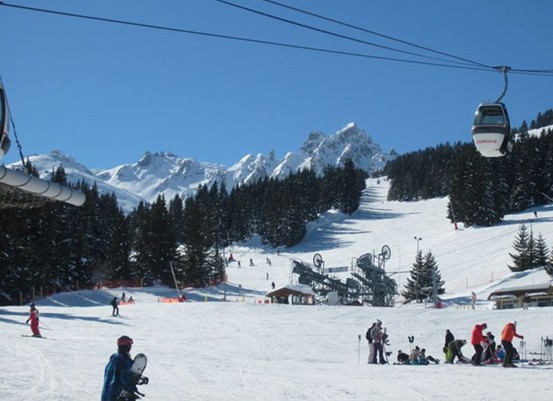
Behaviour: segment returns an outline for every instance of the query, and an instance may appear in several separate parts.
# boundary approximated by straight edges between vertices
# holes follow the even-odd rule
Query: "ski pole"
[[[361,341],[361,336],[359,333],[358,338],[358,364],[360,364],[360,360],[361,346],[360,347]]]
[[[46,325],[42,322],[40,322],[40,327],[41,329],[45,328],[44,329],[53,331],[53,329],[52,329]]]

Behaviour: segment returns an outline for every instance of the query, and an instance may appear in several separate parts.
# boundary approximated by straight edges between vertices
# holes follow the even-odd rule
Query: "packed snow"
[[[0,399],[8,401],[100,400],[104,366],[116,348],[116,339],[124,334],[134,338],[132,353],[145,352],[150,360],[145,372],[150,384],[140,388],[148,400],[270,401],[325,400],[530,400],[545,399],[553,390],[551,365],[538,366],[520,362],[518,369],[443,364],[423,366],[394,365],[397,350],[409,351],[411,345],[427,348],[427,353],[443,361],[442,347],[446,328],[457,337],[469,340],[473,325],[485,322],[498,339],[504,324],[517,320],[517,330],[525,336],[527,347],[521,350],[518,339],[513,344],[530,359],[540,358],[544,338],[553,336],[553,316],[551,308],[496,310],[487,297],[494,289],[549,282],[550,278],[541,270],[513,275],[508,268],[513,242],[521,223],[529,225],[535,234],[542,233],[548,244],[553,244],[553,207],[545,206],[507,217],[502,225],[490,228],[456,228],[445,218],[447,198],[405,203],[386,201],[388,182],[370,179],[359,210],[351,216],[330,212],[310,226],[306,241],[291,249],[271,250],[254,241],[225,249],[241,262],[241,268],[234,261],[228,268],[229,283],[213,288],[185,291],[187,303],[161,303],[160,298],[177,296],[177,290],[168,288],[126,288],[90,290],[58,294],[35,302],[40,311],[42,339],[27,337],[31,329],[25,324],[29,309],[27,305],[0,308],[0,359],[3,369],[0,379]],[[265,296],[273,281],[278,289],[297,279],[291,273],[291,259],[311,262],[315,253],[321,253],[326,267],[351,266],[353,260],[365,253],[377,252],[386,244],[393,252],[385,267],[402,289],[417,252],[416,237],[422,238],[417,244],[423,252],[432,251],[445,284],[444,307],[436,310],[431,304],[402,305],[400,296],[394,308],[316,305],[265,304]],[[380,318],[389,333],[390,365],[367,364],[368,346],[364,337],[369,324]],[[110,302],[113,296],[121,297],[123,291],[135,300],[134,305],[120,305],[120,317],[113,317]],[[470,294],[473,290],[479,296],[475,309],[470,308]],[[461,351],[469,358],[474,352],[468,343]],[[414,344],[408,343],[408,336],[415,336]]]

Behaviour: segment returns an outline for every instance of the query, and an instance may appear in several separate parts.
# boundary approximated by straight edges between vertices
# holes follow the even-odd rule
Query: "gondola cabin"
[[[477,150],[483,157],[500,157],[504,155],[512,149],[510,123],[506,107],[503,103],[481,103],[476,110],[474,122],[472,128],[472,136]]]
[[[10,140],[8,135],[9,121],[9,113],[8,109],[7,98],[3,87],[0,82],[0,161],[8,151],[10,147]]]

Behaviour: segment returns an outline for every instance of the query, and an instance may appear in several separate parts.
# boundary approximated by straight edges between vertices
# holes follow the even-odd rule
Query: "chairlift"
[[[8,151],[10,147],[10,141],[8,133],[9,125],[9,112],[6,93],[0,80],[0,161]]]
[[[477,150],[482,156],[490,158],[493,157],[502,157],[512,150],[511,131],[510,122],[506,106],[501,101],[507,90],[508,81],[507,80],[507,73],[511,67],[494,67],[503,73],[505,78],[505,84],[504,91],[495,102],[485,102],[480,104],[476,111],[472,129],[472,136]]]

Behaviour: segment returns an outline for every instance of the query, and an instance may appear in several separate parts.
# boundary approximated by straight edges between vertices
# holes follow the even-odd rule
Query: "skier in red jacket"
[[[475,349],[475,353],[472,359],[472,364],[475,366],[480,366],[482,357],[483,349],[482,343],[487,343],[487,341],[484,337],[483,330],[487,328],[486,322],[481,324],[476,324],[473,329],[471,339],[471,343]]]
[[[39,329],[39,312],[36,308],[34,303],[30,303],[30,314],[28,320],[27,318],[26,324],[28,324],[30,320],[31,322],[31,329],[33,337],[41,337],[41,335]]]
[[[524,339],[524,336],[517,333],[516,330],[516,322],[514,323],[509,323],[503,328],[501,336],[501,341],[506,353],[503,363],[503,367],[517,367],[512,362],[514,351],[512,344],[513,337],[521,338],[519,339]]]

